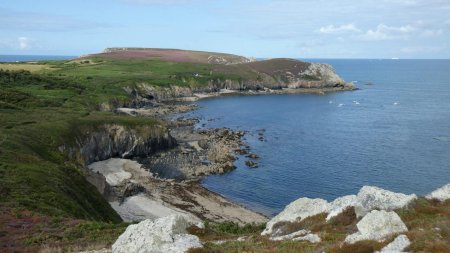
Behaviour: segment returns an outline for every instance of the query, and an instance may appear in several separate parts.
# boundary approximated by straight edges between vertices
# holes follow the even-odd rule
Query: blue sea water
[[[0,55],[0,62],[16,62],[31,61],[35,61],[54,60],[64,60],[76,58],[78,56],[65,56],[45,55]]]
[[[313,61],[329,63],[334,66],[338,74],[348,81],[354,81],[360,90],[322,95],[299,94],[289,95],[246,96],[223,97],[198,101],[202,108],[189,114],[201,118],[206,127],[225,127],[251,131],[245,137],[253,152],[262,157],[258,160],[259,168],[253,169],[247,168],[244,163],[247,158],[240,156],[236,163],[237,169],[225,175],[209,176],[203,180],[203,186],[245,206],[270,216],[279,212],[290,202],[300,197],[323,198],[330,201],[340,196],[357,193],[363,185],[372,185],[398,192],[424,194],[450,182],[450,60],[322,60]],[[264,141],[258,140],[260,129],[264,129]]]

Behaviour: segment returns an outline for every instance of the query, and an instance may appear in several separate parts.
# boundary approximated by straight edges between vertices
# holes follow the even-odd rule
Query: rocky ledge
[[[355,252],[358,248],[347,246],[361,242],[368,242],[373,241],[379,246],[379,252],[403,252],[409,248],[417,235],[416,233],[408,233],[410,228],[403,222],[398,213],[402,214],[413,208],[414,202],[425,201],[413,194],[407,195],[400,193],[396,193],[370,186],[364,186],[357,195],[352,195],[339,198],[329,204],[326,200],[301,198],[291,203],[279,214],[267,223],[266,229],[262,232],[262,236],[274,241],[305,241],[313,245],[323,245],[318,248],[324,250],[324,240],[330,240],[330,238],[321,238],[322,230],[331,229],[326,226],[339,226],[339,223],[354,224],[354,228],[348,228],[347,234],[336,251],[340,253],[339,248],[344,248],[348,251],[341,252]],[[112,250],[107,249],[103,251],[116,253],[123,252],[187,252],[195,248],[201,248],[206,243],[197,236],[189,233],[189,227],[196,226],[198,231],[204,229],[204,225],[197,219],[184,215],[175,214],[154,221],[148,220],[143,221],[136,225],[130,225],[112,246]],[[450,199],[450,183],[425,196],[430,201],[444,203]],[[303,228],[314,221],[320,226],[313,227],[313,231]],[[353,210],[361,206],[364,211],[357,217]],[[349,221],[344,218],[353,212],[354,221]],[[240,237],[236,241],[243,241],[248,240]],[[419,231],[423,228],[413,228]],[[425,226],[425,221],[423,221],[422,226]],[[444,252],[438,250],[434,252]]]

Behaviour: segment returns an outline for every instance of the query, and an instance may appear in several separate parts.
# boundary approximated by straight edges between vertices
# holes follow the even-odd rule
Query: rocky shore
[[[132,117],[136,115],[157,118],[166,122],[166,130],[157,134],[153,133],[151,139],[146,140],[136,136],[135,131],[127,131],[117,126],[104,126],[103,135],[95,133],[84,141],[80,139],[81,155],[88,164],[88,180],[94,184],[124,221],[139,221],[147,219],[155,219],[174,214],[180,214],[189,215],[197,219],[219,222],[231,221],[240,224],[267,222],[267,218],[229,201],[218,194],[212,192],[201,186],[200,181],[202,177],[212,174],[222,174],[235,169],[234,162],[237,154],[247,154],[249,147],[242,141],[245,131],[234,131],[228,128],[208,129],[195,129],[194,124],[199,123],[197,119],[180,118],[169,120],[168,115],[185,112],[195,109],[197,105],[183,102],[160,102],[151,106],[136,109],[132,108],[118,108],[116,113],[124,113]],[[102,144],[110,148],[98,153],[90,151],[94,149],[99,149]],[[151,148],[155,142],[165,144],[157,148]]]

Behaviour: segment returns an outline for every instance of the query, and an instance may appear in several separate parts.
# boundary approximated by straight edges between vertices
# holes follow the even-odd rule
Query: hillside
[[[102,53],[90,55],[87,57],[94,56],[104,57],[114,59],[155,59],[174,62],[188,62],[197,63],[220,64],[234,64],[250,62],[253,60],[244,57],[230,54],[219,53],[187,50],[171,49],[143,48],[109,48],[104,50]]]
[[[116,113],[118,108],[147,108],[151,109],[168,108],[161,101],[194,96],[199,93],[207,94],[225,89],[247,92],[263,91],[269,94],[271,90],[298,89],[303,92],[314,91],[335,91],[354,89],[341,80],[330,66],[285,59],[250,62],[244,57],[222,54],[175,50],[133,49],[129,50],[109,50],[103,53],[70,60],[20,63],[0,63],[0,206],[0,244],[8,251],[28,249],[35,250],[46,245],[53,245],[65,247],[95,243],[108,243],[122,231],[126,225],[106,200],[88,180],[89,172],[86,166],[92,162],[121,156],[136,157],[147,156],[164,149],[177,146],[176,140],[171,137],[168,130],[169,123],[161,118],[168,110],[158,116],[132,116]],[[215,196],[219,202],[226,201]],[[101,234],[105,235],[96,239]]]

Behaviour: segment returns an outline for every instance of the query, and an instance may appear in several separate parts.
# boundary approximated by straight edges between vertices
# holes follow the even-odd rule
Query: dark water
[[[356,193],[362,185],[373,185],[398,192],[424,194],[450,182],[450,60],[319,60],[332,64],[340,75],[348,81],[355,81],[360,90],[322,95],[283,95],[228,97],[199,101],[203,108],[190,114],[203,118],[206,127],[228,127],[250,131],[246,138],[253,151],[261,156],[258,169],[248,169],[244,164],[246,157],[240,157],[237,163],[238,169],[225,175],[208,177],[202,182],[206,187],[246,206],[269,215],[273,215],[283,209],[286,204],[300,197],[316,197],[332,200],[339,196]],[[257,139],[259,129],[265,129],[263,143]]]
[[[12,62],[31,61],[35,61],[54,60],[65,60],[70,59],[77,58],[77,56],[64,56],[44,55],[0,55],[0,62]]]

